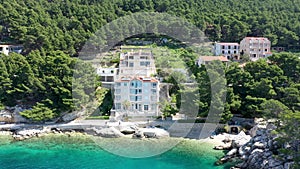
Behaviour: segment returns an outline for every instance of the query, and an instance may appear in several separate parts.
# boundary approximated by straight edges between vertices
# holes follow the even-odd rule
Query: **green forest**
[[[209,37],[211,41],[218,41],[239,42],[244,36],[263,36],[269,38],[274,46],[281,46],[286,47],[291,50],[299,49],[300,23],[300,0],[288,0],[283,2],[279,0],[256,0],[248,1],[226,0],[191,0],[187,1],[173,0],[98,0],[100,1],[92,0],[22,0],[18,1],[14,0],[0,0],[0,43],[6,43],[23,44],[25,48],[24,55],[35,49],[41,50],[42,48],[47,51],[60,50],[72,56],[76,56],[84,44],[86,40],[102,26],[120,17],[137,12],[165,12],[185,19],[199,28]]]
[[[225,123],[232,118],[235,113],[247,118],[260,117],[277,119],[277,125],[283,141],[299,140],[300,106],[300,57],[299,53],[300,49],[300,0],[174,0],[0,0],[0,44],[21,44],[24,48],[21,54],[12,53],[8,55],[0,54],[0,110],[18,105],[24,106],[27,110],[19,113],[33,122],[41,123],[52,120],[68,113],[87,108],[95,109],[100,105],[99,111],[107,116],[112,106],[112,101],[109,90],[102,88],[100,82],[91,65],[78,59],[83,50],[88,54],[89,48],[84,49],[85,45],[90,39],[99,40],[94,34],[102,27],[115,20],[139,12],[148,12],[165,13],[181,18],[195,26],[208,37],[210,42],[218,41],[223,42],[238,42],[247,36],[258,37],[262,36],[270,39],[272,46],[285,47],[286,52],[276,53],[266,59],[261,59],[255,62],[247,62],[243,68],[237,62],[231,62],[227,65],[217,62],[212,62],[211,66],[218,70],[224,71],[225,79],[213,78],[208,74],[217,75],[221,72],[211,71],[205,66],[199,66],[195,64],[198,57],[192,49],[180,44],[176,38],[165,35],[156,34],[146,37],[168,38],[169,42],[176,42],[176,44],[154,44],[154,49],[162,46],[172,50],[173,58],[182,60],[173,64],[179,68],[186,64],[198,85],[194,88],[184,88],[177,82],[183,82],[187,79],[180,74],[165,72],[158,69],[159,75],[167,77],[164,82],[173,83],[173,87],[170,91],[171,103],[165,102],[161,111],[167,116],[180,112],[182,106],[198,108],[197,117],[207,117],[210,111],[221,111],[221,122]],[[105,39],[102,31],[98,32],[102,41],[94,43],[91,40],[89,47],[96,49],[99,45],[107,46],[116,39],[122,39],[119,44],[131,38],[139,39],[147,33],[131,37],[123,36],[132,33],[130,29],[123,29],[122,25],[129,25],[123,22],[112,24],[113,31],[106,30],[113,39]],[[170,22],[161,18],[157,17],[157,22],[140,25],[135,21],[146,19],[140,14],[129,24],[137,30],[145,31],[147,27],[160,25],[164,25],[166,30],[171,30],[169,26],[175,25],[185,32],[189,32],[192,37],[200,37],[201,33],[195,32],[181,21],[174,20]],[[226,89],[217,91],[216,96],[211,94],[212,90],[211,82],[226,85]],[[189,92],[194,94],[189,98],[181,98],[182,95]],[[162,66],[169,66],[165,60],[160,60]],[[299,150],[292,155],[299,160]],[[224,106],[218,96],[226,98]],[[190,35],[182,38],[190,41]],[[120,60],[115,59],[112,64]]]
[[[269,38],[274,46],[282,46],[293,52],[299,48],[300,24],[300,0],[288,0],[284,2],[278,0],[250,1],[224,0],[219,1],[191,0],[187,1],[171,0],[104,0],[100,1],[92,0],[26,0],[16,1],[0,0],[0,44],[22,44],[25,48],[21,54],[12,54],[8,56],[1,55],[0,62],[1,75],[0,94],[1,107],[25,104],[34,109],[24,112],[24,116],[35,121],[46,121],[58,116],[63,112],[70,112],[92,100],[91,91],[101,85],[97,83],[90,83],[95,81],[95,75],[87,72],[91,72],[92,68],[76,58],[88,39],[99,29],[106,24],[118,18],[137,12],[164,12],[185,19],[196,26],[206,34],[211,41],[218,41],[239,42],[244,36],[263,36]],[[267,105],[279,102],[293,112],[299,111],[300,102],[299,93],[299,56],[292,53],[282,53],[271,56],[269,61],[263,60],[249,63],[243,68],[239,67],[237,62],[224,67],[228,87],[226,104],[222,119],[224,123],[234,114],[241,114],[246,117],[261,117]],[[199,108],[198,116],[205,117],[211,104],[209,78],[204,67],[198,68],[195,64],[196,56],[189,49],[173,46],[185,60],[199,84],[199,99],[195,103]],[[80,73],[74,65],[80,65],[84,68]],[[74,73],[79,76],[76,81],[72,81]],[[78,90],[72,92],[74,85]],[[176,112],[176,110],[165,110],[171,112]],[[89,82],[83,81],[89,77]],[[169,78],[169,82],[175,79]]]

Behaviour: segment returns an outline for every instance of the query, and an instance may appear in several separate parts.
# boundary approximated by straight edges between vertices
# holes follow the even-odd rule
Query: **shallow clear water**
[[[214,162],[224,154],[220,151],[216,151],[212,150],[212,145],[205,143],[198,144],[200,142],[190,140],[182,142],[172,149],[162,154],[156,156],[145,158],[127,158],[112,154],[104,150],[89,137],[84,136],[74,136],[68,137],[64,135],[54,135],[32,139],[20,142],[12,142],[6,137],[0,137],[0,169],[27,169],[31,168],[44,169],[71,169],[75,168],[84,169],[219,169],[228,168],[228,166],[214,166]],[[111,139],[112,142],[115,139]]]

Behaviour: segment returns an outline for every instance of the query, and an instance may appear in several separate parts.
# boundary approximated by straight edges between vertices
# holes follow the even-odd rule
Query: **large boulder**
[[[160,138],[167,137],[171,136],[168,134],[170,133],[166,131],[166,130],[158,128],[146,128],[142,130],[143,133],[145,137],[150,138]]]
[[[13,120],[14,123],[28,123],[31,121],[27,119],[20,115],[20,112],[27,110],[22,107],[17,105],[17,106],[9,108],[9,110],[13,111],[12,112]]]
[[[7,110],[1,110],[0,113],[0,122],[10,123],[14,120],[13,119],[11,112]]]
[[[234,155],[239,151],[235,148],[233,148],[233,149],[229,151],[226,155],[227,156],[233,156]]]
[[[253,145],[254,148],[264,149],[265,148],[265,144],[261,142],[255,142]]]
[[[61,117],[63,118],[61,118],[63,122],[69,122],[74,120],[84,115],[85,113],[85,109],[83,109],[83,110],[70,113],[68,113],[63,116]]]
[[[133,135],[132,138],[139,139],[141,139],[145,137],[142,131],[138,130],[140,131],[136,131]]]
[[[122,127],[120,130],[121,133],[126,134],[133,134],[137,131],[133,128],[131,127]]]
[[[232,143],[232,147],[238,148],[244,145],[245,144],[250,141],[251,137],[250,135],[247,135],[242,131],[233,139]]]
[[[255,137],[256,135],[257,129],[258,131],[258,126],[254,126],[254,127],[250,129],[249,133],[251,137]]]
[[[120,131],[113,127],[108,127],[110,128],[104,128],[99,130],[95,130],[96,134],[96,135],[107,138],[116,138],[124,136],[125,135],[120,132]]]

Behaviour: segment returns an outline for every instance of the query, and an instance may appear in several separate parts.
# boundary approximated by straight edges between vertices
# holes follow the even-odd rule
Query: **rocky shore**
[[[293,158],[280,152],[279,149],[283,146],[275,139],[279,137],[274,131],[277,127],[272,124],[267,124],[262,121],[256,121],[256,126],[246,133],[242,131],[236,135],[224,133],[202,140],[215,145],[214,149],[219,150],[228,150],[225,156],[215,163],[218,165],[228,162],[235,162],[239,161],[241,162],[231,169],[290,169],[293,164]],[[114,123],[104,123],[104,125],[85,125],[87,124],[74,125],[73,123],[60,125],[56,124],[52,125],[17,125],[4,127],[0,127],[0,135],[11,135],[14,140],[20,141],[34,137],[40,137],[52,133],[57,134],[62,133],[71,136],[72,133],[76,133],[78,132],[98,137],[109,138],[116,138],[123,137],[136,139],[153,138],[158,138],[174,137],[174,133],[168,131],[161,128],[151,127],[144,127],[148,125],[139,125],[135,123],[124,123],[116,122]],[[193,132],[189,133],[193,135]]]
[[[105,138],[112,138],[127,137],[143,139],[144,138],[161,138],[170,137],[170,134],[165,130],[160,128],[150,127],[143,128],[133,123],[129,123],[125,124],[117,124],[111,125],[107,124],[103,126],[92,126],[94,127],[79,126],[81,125],[75,126],[71,124],[69,125],[35,125],[29,126],[31,125],[19,126],[11,126],[0,128],[0,135],[11,135],[15,141],[20,141],[34,137],[40,137],[44,135],[52,133],[56,134],[60,133],[69,134],[77,132],[84,133],[90,135],[97,136]]]
[[[250,135],[246,135],[243,131],[235,136],[223,136],[224,140],[223,139],[224,144],[215,147],[215,149],[222,150],[229,150],[227,154],[216,163],[221,164],[225,163],[229,161],[236,161],[240,160],[243,161],[231,169],[291,169],[293,164],[293,158],[282,153],[278,150],[283,146],[275,139],[279,136],[273,132],[276,128],[276,126],[272,124],[263,124],[259,123],[249,131]]]

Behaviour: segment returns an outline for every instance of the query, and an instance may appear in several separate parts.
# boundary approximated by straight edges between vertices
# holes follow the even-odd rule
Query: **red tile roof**
[[[152,77],[122,77],[121,79],[114,81],[117,82],[126,82],[134,80],[137,80],[145,82],[158,82],[158,80]]]
[[[201,59],[203,61],[208,61],[219,60],[223,62],[227,62],[230,61],[226,58],[228,57],[222,56],[200,56],[199,59]]]
[[[245,39],[250,40],[250,39],[261,40],[270,40],[268,38],[262,37],[245,37]]]
[[[220,42],[215,44],[226,45],[235,45],[239,46],[239,44],[237,43],[224,42]]]

